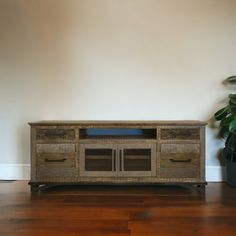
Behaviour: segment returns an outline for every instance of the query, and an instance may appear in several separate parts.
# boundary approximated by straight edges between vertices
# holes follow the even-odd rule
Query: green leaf
[[[230,106],[230,113],[236,115],[236,105],[235,105],[231,103]]]
[[[229,125],[235,118],[235,116],[231,115],[230,115],[226,117],[221,120],[220,125],[221,126],[228,125],[229,127]]]
[[[225,81],[229,83],[235,84],[236,82],[236,74],[235,76],[231,76],[226,79]]]
[[[234,104],[236,104],[236,94],[229,94],[230,102]]]
[[[229,126],[227,125],[223,125],[225,126],[221,126],[219,133],[220,137],[224,138],[225,140],[227,138],[230,133],[229,130]]]
[[[230,122],[229,127],[229,131],[232,133],[236,133],[236,117],[234,117],[234,119]]]
[[[229,106],[227,106],[217,111],[214,115],[215,119],[217,120],[221,120],[227,116],[228,115],[230,111]]]
[[[229,94],[229,98],[236,98],[236,94]]]

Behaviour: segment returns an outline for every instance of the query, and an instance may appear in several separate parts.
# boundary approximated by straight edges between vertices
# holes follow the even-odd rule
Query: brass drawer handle
[[[190,163],[191,161],[191,159],[182,160],[170,159],[171,162],[177,162],[186,163]]]
[[[45,162],[65,162],[66,160],[66,158],[60,159],[51,159],[45,158]]]

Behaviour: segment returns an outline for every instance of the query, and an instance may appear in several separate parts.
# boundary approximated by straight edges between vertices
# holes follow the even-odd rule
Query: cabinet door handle
[[[68,159],[65,158],[61,159],[51,159],[45,158],[45,162],[64,162]]]
[[[116,171],[116,150],[113,150],[113,167],[114,169],[112,170]]]
[[[189,163],[193,160],[189,159],[181,160],[174,159],[170,159],[171,162],[178,162],[185,163]]]
[[[122,150],[120,150],[120,171],[122,171]]]

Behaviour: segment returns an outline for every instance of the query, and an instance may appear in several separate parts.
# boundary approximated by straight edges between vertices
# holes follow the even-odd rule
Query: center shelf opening
[[[80,139],[129,139],[156,139],[156,129],[154,128],[83,128],[81,129],[80,130]]]

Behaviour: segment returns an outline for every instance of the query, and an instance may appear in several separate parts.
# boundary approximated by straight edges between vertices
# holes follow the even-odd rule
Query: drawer
[[[37,159],[36,164],[37,162],[37,167],[51,167],[49,168],[58,167],[75,167],[75,155],[73,154],[66,154],[68,155],[55,153],[51,154],[47,154],[43,153],[41,154],[37,154]]]
[[[163,178],[177,179],[190,178],[199,178],[200,174],[200,144],[188,144],[190,143],[183,144],[169,143],[167,144],[161,144],[160,163],[160,177]]]
[[[38,167],[36,171],[36,175],[37,181],[57,182],[66,182],[75,181],[76,179],[76,168],[70,168],[66,167],[62,168],[56,167]]]
[[[76,149],[75,146],[75,144],[36,144],[36,153],[75,153]]]
[[[37,154],[37,158],[36,163],[37,166],[36,171],[37,180],[46,181],[50,181],[63,182],[75,180],[76,176],[76,166],[75,155],[73,154],[51,154],[39,153],[41,154]]]
[[[160,136],[162,140],[196,140],[200,139],[200,129],[198,128],[162,128],[161,130],[161,134]]]
[[[74,140],[75,138],[75,131],[74,129],[70,129],[54,128],[39,128],[37,129],[36,130],[36,140]]]
[[[200,175],[200,169],[198,168],[193,167],[189,167],[187,168],[161,168],[160,171],[160,178],[180,179],[187,178],[191,178],[198,179]]]
[[[183,144],[170,143],[166,144],[161,144],[161,154],[175,154],[177,153],[182,154],[180,153],[185,154],[183,153],[189,154],[196,153],[200,154],[200,144],[188,144],[190,143]]]
[[[162,154],[160,164],[161,168],[169,168],[184,167],[188,168],[189,167],[199,167],[200,163],[198,154],[184,154],[180,153],[182,154]]]
[[[179,167],[198,167],[200,164],[200,144],[161,144],[160,163],[161,167],[165,168],[169,168],[174,167],[172,168]]]

